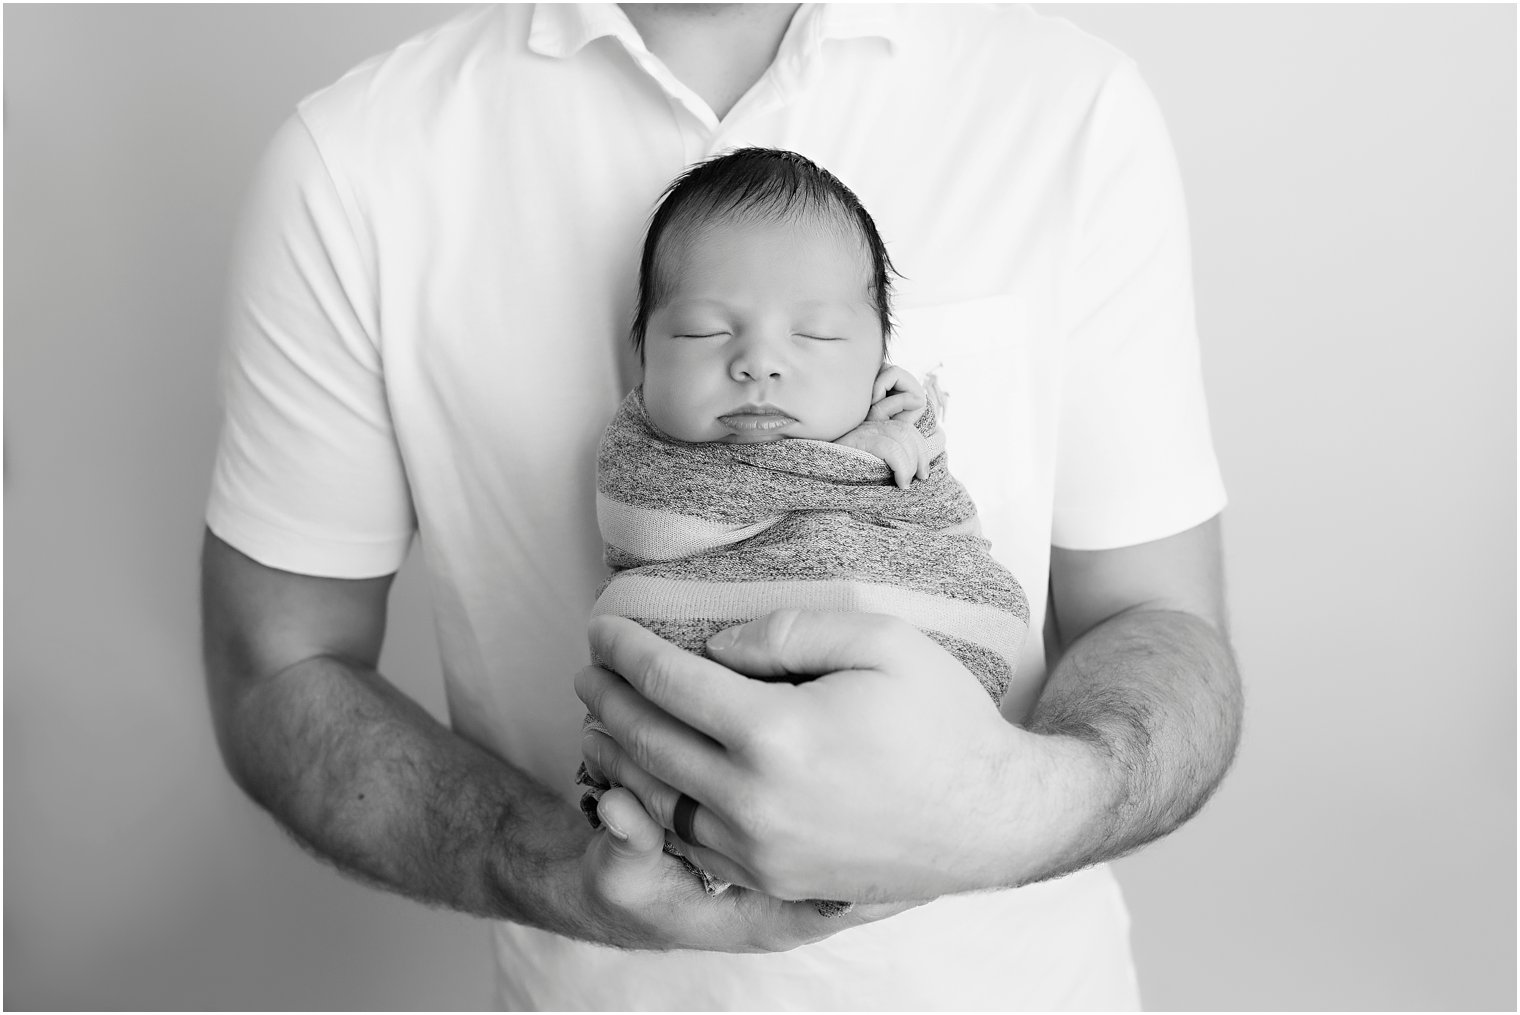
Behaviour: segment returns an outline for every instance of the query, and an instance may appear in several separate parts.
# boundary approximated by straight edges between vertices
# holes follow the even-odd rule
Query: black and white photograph
[[[6,1010],[1013,1011],[1514,1011],[1516,995],[1517,8],[1515,4],[6,4],[3,9],[4,993]]]

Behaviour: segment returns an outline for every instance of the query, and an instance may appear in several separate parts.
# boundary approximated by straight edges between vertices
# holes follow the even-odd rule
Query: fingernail
[[[612,836],[620,841],[625,842],[629,840],[629,835],[615,823],[609,819],[604,811],[598,806],[597,814],[605,828]]]
[[[737,628],[731,628],[720,632],[709,639],[707,644],[710,649],[722,651],[731,647],[738,641]]]

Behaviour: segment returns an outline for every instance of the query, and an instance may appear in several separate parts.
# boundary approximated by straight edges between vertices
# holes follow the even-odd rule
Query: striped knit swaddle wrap
[[[650,426],[640,388],[632,390],[604,434],[598,455],[597,514],[611,573],[591,612],[624,616],[686,650],[705,656],[705,642],[719,631],[783,608],[892,614],[912,623],[959,660],[998,702],[1009,686],[1028,627],[1028,604],[1015,577],[991,556],[969,495],[947,470],[943,436],[929,408],[916,425],[932,456],[929,476],[900,490],[885,462],[866,452],[816,440],[786,439],[756,444],[686,443],[666,437]],[[728,885],[698,871],[714,895]],[[596,791],[589,792],[582,804],[593,823]]]

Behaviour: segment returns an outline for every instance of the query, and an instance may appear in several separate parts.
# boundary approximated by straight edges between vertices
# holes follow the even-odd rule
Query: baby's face
[[[675,281],[665,301],[650,315],[645,340],[644,397],[650,421],[663,433],[686,442],[756,443],[790,437],[832,441],[860,424],[870,407],[873,383],[883,360],[883,335],[868,293],[869,257],[857,240],[830,226],[789,222],[723,223],[699,230],[683,248],[666,251],[668,277]]]

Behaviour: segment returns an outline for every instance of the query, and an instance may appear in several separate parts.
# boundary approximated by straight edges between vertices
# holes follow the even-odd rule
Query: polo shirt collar
[[[605,36],[615,36],[629,46],[640,45],[637,32],[615,3],[577,3],[553,4],[537,3],[534,8],[529,31],[528,46],[533,53],[554,58],[571,57],[593,40]]]
[[[849,4],[803,5],[817,9],[819,39],[882,38],[895,50],[906,40],[905,27],[900,4]]]
[[[574,55],[590,42],[604,36],[614,36],[631,49],[643,49],[643,44],[635,28],[615,3],[580,3],[552,4],[538,3],[535,7],[531,21],[528,43],[531,52],[554,58],[566,58]],[[903,39],[903,20],[896,4],[804,4],[794,17],[810,22],[815,38],[821,40],[872,37],[883,38],[895,49]]]

